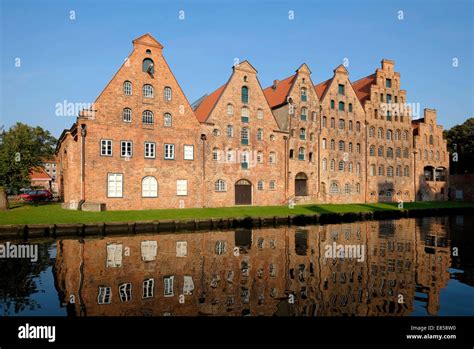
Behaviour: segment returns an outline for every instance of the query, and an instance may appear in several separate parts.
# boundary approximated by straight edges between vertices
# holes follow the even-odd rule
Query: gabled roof
[[[315,88],[316,93],[319,99],[321,99],[333,79],[334,78],[331,78],[314,86]]]
[[[297,74],[295,74],[281,81],[277,81],[275,89],[273,85],[263,90],[266,99],[270,107],[273,108],[281,105],[287,103],[287,98],[291,89],[296,78]]]
[[[228,83],[226,83],[220,87],[216,90],[207,96],[203,98],[200,103],[194,111],[197,119],[200,123],[205,122],[208,118],[211,112],[214,108],[217,102],[222,94],[224,90]]]
[[[47,181],[51,180],[51,177],[45,172],[43,168],[38,167],[31,170],[31,180],[49,180]]]
[[[136,43],[143,44],[149,46],[156,47],[162,49],[163,47],[151,34],[147,33],[145,34],[140,36],[132,41],[133,44],[138,44]]]
[[[352,83],[352,85],[356,94],[362,105],[364,105],[365,101],[370,100],[370,87],[371,85],[376,83],[376,75],[375,73],[360,79]]]

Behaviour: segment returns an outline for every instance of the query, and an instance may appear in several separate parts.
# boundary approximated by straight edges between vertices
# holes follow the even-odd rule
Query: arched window
[[[360,194],[361,190],[360,183],[356,183],[356,193]]]
[[[132,112],[130,108],[124,108],[122,117],[124,122],[131,122],[132,120]]]
[[[370,176],[375,176],[375,169],[376,169],[375,165],[372,164],[370,167]]]
[[[291,149],[289,151],[289,158],[292,159],[294,158],[294,151],[295,150]]]
[[[351,131],[353,130],[353,124],[352,120],[349,120],[349,127],[348,125],[349,131]]]
[[[123,90],[125,95],[132,95],[132,83],[129,81],[125,81],[123,84]]]
[[[301,128],[300,131],[300,140],[306,140],[306,130],[305,128]]]
[[[433,135],[430,135],[429,137],[429,141],[430,145],[433,145]]]
[[[274,152],[270,152],[269,155],[269,163],[272,164],[276,163],[276,153]]]
[[[369,132],[369,137],[372,137],[370,138],[374,137],[375,129],[374,127],[370,127]]]
[[[335,102],[336,101],[332,100],[330,102],[330,107],[331,109],[335,109]]]
[[[378,169],[378,174],[379,176],[383,176],[384,174],[384,166],[382,165],[383,166],[379,166]]]
[[[300,92],[301,100],[302,101],[304,102],[307,101],[307,92],[306,88],[302,87],[304,88],[301,88]]]
[[[395,140],[400,140],[401,136],[401,134],[400,130],[396,130],[395,135]]]
[[[351,173],[353,172],[353,163],[351,162],[349,162],[348,168],[348,172]]]
[[[325,171],[327,170],[327,159],[325,158],[323,159],[322,160],[322,170]]]
[[[264,136],[263,135],[263,129],[259,128],[257,131],[257,140],[262,141]]]
[[[327,140],[328,139],[324,138],[322,140],[322,149],[327,149]]]
[[[396,176],[399,177],[401,176],[401,166],[397,166],[396,169]]]
[[[317,114],[314,110],[312,113],[312,121],[315,121],[313,122],[317,121]]]
[[[263,163],[263,153],[262,151],[258,151],[257,154],[257,163]]]
[[[325,116],[323,116],[322,121],[322,127],[327,127],[327,117]]]
[[[361,165],[359,161],[357,164],[356,162],[356,173],[359,174],[360,172]]]
[[[387,169],[387,176],[389,177],[393,177],[393,167],[391,166],[390,165]]]
[[[433,160],[434,156],[434,154],[432,150],[430,152],[430,160]]]
[[[145,58],[143,61],[142,66],[142,71],[145,72],[152,74],[154,73],[154,65],[153,60],[149,58]]]
[[[348,107],[348,111],[351,112],[353,112],[353,107],[352,103],[349,103]]]
[[[396,156],[395,154],[396,158],[401,158],[401,148],[397,147],[396,150]]]
[[[351,192],[350,184],[348,183],[346,183],[345,186],[345,194],[350,194]]]
[[[301,114],[300,118],[302,121],[306,121],[307,119],[307,109],[308,108],[304,107],[302,108],[301,109]]]
[[[345,130],[345,120],[343,119],[339,119],[339,129],[343,130],[344,128]]]
[[[345,107],[345,106],[344,102],[340,101],[342,102],[339,102],[338,107],[339,111],[344,111]]]
[[[143,87],[143,97],[146,98],[153,98],[154,93],[153,88],[153,86],[149,84],[145,84]]]
[[[169,113],[165,113],[164,116],[164,126],[167,127],[171,127],[172,125],[172,115]]]
[[[357,143],[356,146],[356,151],[357,153],[361,153],[361,147],[360,143]]]
[[[263,119],[264,114],[262,109],[257,109],[257,119]]]
[[[408,148],[404,148],[403,154],[404,158],[408,158],[409,156],[409,152]]]
[[[164,100],[167,101],[171,101],[172,99],[172,89],[169,87],[165,87],[164,90]]]
[[[308,157],[309,162],[313,162],[313,153],[311,152],[309,152]]]
[[[330,193],[333,194],[337,194],[339,191],[338,184],[336,182],[332,182],[330,185]]]
[[[387,147],[387,157],[389,158],[393,158],[393,148],[389,147],[388,149]]]
[[[311,133],[310,136],[310,141],[314,141],[315,139],[315,137],[314,133]]]
[[[439,160],[440,158],[440,153],[438,150],[436,153],[436,160]]]
[[[227,103],[227,115],[229,115],[229,116],[234,114],[234,110],[233,105],[229,103],[228,105]]]
[[[333,158],[330,162],[330,170],[333,171],[335,170],[335,161]]]
[[[333,139],[331,139],[330,144],[330,148],[331,150],[335,150],[335,140]]]
[[[241,110],[241,121],[245,123],[248,123],[249,121],[249,109],[246,107],[242,107]]]
[[[378,151],[378,156],[383,157],[384,155],[384,150],[383,146],[379,146]]]
[[[406,131],[403,131],[403,139],[404,141],[408,140],[408,131],[404,130]]]
[[[361,124],[358,120],[356,123],[356,132],[360,132],[361,126]]]
[[[406,166],[404,168],[404,176],[407,177],[409,176],[409,168],[410,167]]]
[[[339,151],[345,151],[345,142],[341,140],[339,142]]]
[[[345,167],[344,161],[340,161],[339,164],[338,168],[340,172],[343,172],[344,171],[344,167]]]
[[[428,160],[428,154],[427,150],[424,150],[424,160]]]
[[[215,182],[215,191],[218,192],[225,192],[226,190],[226,184],[224,180],[220,179]]]
[[[215,161],[219,161],[220,159],[220,153],[219,149],[220,148],[214,147],[212,153],[212,160]]]
[[[247,86],[242,86],[241,91],[241,99],[242,103],[249,103],[249,90]]]
[[[152,176],[147,176],[142,179],[142,197],[157,197],[158,195],[158,184],[156,178]]]
[[[305,149],[304,147],[300,147],[298,151],[298,159],[301,160],[305,160]]]
[[[352,152],[353,150],[353,146],[352,142],[349,142],[348,149],[349,152]]]
[[[152,112],[148,110],[144,110],[142,114],[142,120],[143,124],[153,124],[154,122],[154,117]]]
[[[378,128],[378,138],[383,138],[383,129],[382,128]]]
[[[373,145],[371,145],[369,149],[369,155],[371,156],[375,156],[375,146]]]
[[[330,121],[330,126],[331,128],[335,128],[335,119],[333,116]]]
[[[386,135],[386,139],[388,140],[392,140],[392,130],[387,130]]]

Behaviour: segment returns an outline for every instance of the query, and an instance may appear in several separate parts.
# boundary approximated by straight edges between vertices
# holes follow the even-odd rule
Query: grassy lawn
[[[0,211],[0,225],[11,224],[42,224],[65,223],[118,222],[173,219],[178,220],[254,216],[267,217],[305,214],[310,215],[317,213],[338,213],[398,210],[397,203],[378,203],[376,204],[322,204],[296,205],[294,209],[290,209],[286,206],[235,207],[213,208],[151,210],[88,212],[66,210],[61,208],[60,204],[28,205],[15,205],[8,211]],[[415,202],[403,204],[405,209],[422,209],[456,207],[474,207],[474,203],[450,202]]]

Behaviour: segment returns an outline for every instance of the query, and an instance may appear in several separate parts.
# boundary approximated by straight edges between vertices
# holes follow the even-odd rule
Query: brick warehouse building
[[[394,62],[382,59],[382,66],[376,73],[352,83],[346,68],[341,65],[335,68],[333,78],[318,84],[313,83],[309,67],[304,63],[291,76],[263,89],[258,79],[256,69],[247,61],[234,65],[229,80],[212,93],[201,98],[191,106],[163,56],[163,46],[150,35],[146,34],[133,41],[133,51],[97,98],[92,108],[82,111],[70,129],[63,131],[56,150],[58,161],[58,179],[65,208],[91,210],[106,209],[113,210],[162,208],[215,207],[239,205],[279,205],[291,202],[339,203],[391,201],[408,201],[419,200],[447,200],[446,177],[448,155],[441,126],[436,125],[435,110],[425,110],[425,118],[412,121],[409,109],[399,107],[406,104],[406,92],[400,89],[400,74],[394,71]],[[417,159],[426,151],[428,156]]]

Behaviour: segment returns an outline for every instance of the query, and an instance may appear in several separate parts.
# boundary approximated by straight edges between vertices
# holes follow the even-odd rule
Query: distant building
[[[31,172],[31,187],[34,188],[38,188],[40,187],[51,191],[52,187],[52,178],[43,168],[39,167],[34,169]]]

